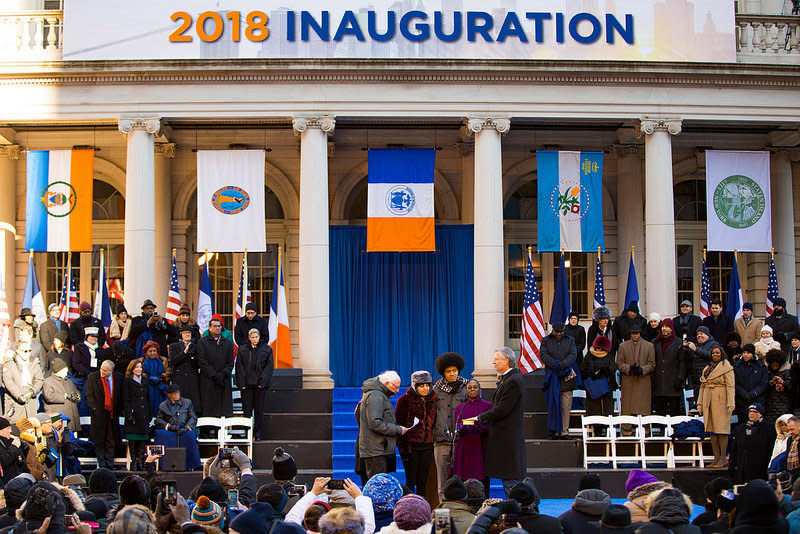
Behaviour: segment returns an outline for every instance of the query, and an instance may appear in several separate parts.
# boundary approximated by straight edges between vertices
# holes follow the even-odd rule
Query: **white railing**
[[[59,10],[43,10],[39,11],[0,12],[0,60],[13,61],[59,60],[62,58],[63,11]]]
[[[740,15],[736,15],[737,31],[737,54],[740,62],[757,63],[785,63],[800,64],[800,16]]]

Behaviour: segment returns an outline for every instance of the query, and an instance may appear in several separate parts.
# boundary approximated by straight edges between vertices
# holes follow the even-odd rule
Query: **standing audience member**
[[[604,512],[611,502],[609,495],[603,491],[598,489],[586,489],[577,494],[571,506],[571,509],[564,513],[558,518],[561,523],[564,534],[604,534],[596,524],[601,519]]]
[[[792,333],[799,331],[797,316],[789,314],[786,310],[786,302],[784,298],[778,296],[773,303],[774,309],[773,314],[766,318],[765,324],[770,326],[773,331],[774,337],[781,345],[784,351],[788,351],[790,346],[789,340]]]
[[[613,413],[614,405],[613,392],[618,388],[616,380],[616,362],[610,353],[612,345],[611,341],[604,335],[595,337],[589,350],[581,365],[581,373],[586,391],[586,415],[590,416],[597,415],[607,416]]]
[[[99,371],[94,371],[90,373],[86,381],[86,400],[91,413],[90,436],[95,445],[95,449],[99,467],[113,468],[115,455],[115,448],[120,439],[119,419],[123,405],[122,376],[114,371],[114,363],[107,359],[101,365]]]
[[[20,474],[28,472],[26,458],[28,445],[23,443],[16,437],[12,437],[12,429],[11,424],[6,418],[0,417],[0,481],[5,485]]]
[[[36,321],[35,315],[31,309],[26,307],[21,309],[18,319],[28,324],[32,328],[33,332],[33,339],[38,341],[38,329],[39,325]]]
[[[751,404],[764,404],[766,400],[766,393],[769,381],[767,368],[763,361],[755,358],[755,349],[752,344],[748,344],[743,347],[742,355],[734,364],[736,395],[736,411],[739,421],[746,421],[748,409]]]
[[[542,340],[539,356],[546,369],[544,388],[548,407],[548,419],[547,426],[548,434],[551,439],[560,439],[568,436],[569,421],[572,405],[573,390],[576,389],[577,368],[576,364],[577,356],[575,344],[572,339],[564,335],[565,325],[561,322],[556,322],[552,324],[552,332]]]
[[[776,439],[776,434],[772,425],[764,420],[764,407],[759,403],[754,403],[748,408],[748,418],[738,425],[734,439],[731,445],[730,456],[730,462],[733,473],[733,483],[742,484],[757,478],[766,480],[768,467],[770,462],[772,450]]]
[[[783,534],[789,532],[789,527],[785,519],[779,512],[779,502],[775,493],[766,481],[757,479],[749,482],[740,492],[738,502],[734,527],[729,533],[734,534]]]
[[[130,331],[132,322],[124,306],[120,306],[117,312],[112,319],[108,332],[109,344],[119,341],[123,341],[127,342],[130,336]]]
[[[68,336],[68,332],[64,330],[57,331],[47,354],[47,365],[45,371],[44,369],[46,375],[53,372],[52,369],[53,362],[56,358],[62,360],[66,365],[68,369],[71,368],[73,353],[67,346],[69,340]]]
[[[595,338],[602,335],[609,339],[611,343],[611,348],[608,352],[614,360],[617,345],[612,322],[611,321],[611,313],[608,307],[602,306],[594,309],[592,313],[592,323],[587,332],[587,343],[590,348],[593,344]]]
[[[454,413],[457,406],[466,400],[466,390],[467,380],[459,374],[466,364],[462,356],[455,352],[446,352],[438,356],[435,363],[436,371],[442,377],[432,386],[436,397],[437,414],[434,437],[434,460],[437,472],[437,489],[439,496],[439,500],[443,500],[443,490],[444,484],[453,470],[453,442],[455,438],[456,426]]]
[[[586,331],[583,326],[579,324],[579,317],[577,313],[573,311],[571,311],[568,316],[567,323],[564,330],[565,335],[573,340],[575,344],[578,364],[582,362],[586,345]]]
[[[25,321],[17,320],[14,324],[14,331],[16,339],[16,346],[10,358],[2,365],[2,382],[5,393],[4,398],[5,416],[12,424],[16,424],[21,418],[34,418],[38,410],[38,402],[37,397],[42,389],[44,380],[41,366],[38,359],[34,359],[32,350],[33,340],[33,327]]]
[[[156,310],[156,306],[150,299],[146,299],[141,306],[141,315],[133,318],[132,320],[129,339],[137,357],[145,356],[145,346],[148,341],[153,341],[159,345],[158,354],[166,354],[167,350],[167,336],[169,329],[169,325],[163,317],[159,315]]]
[[[779,348],[768,352],[765,357],[769,377],[766,400],[766,418],[771,424],[782,414],[791,412],[791,397],[790,395],[792,386],[791,375],[791,370],[784,353]]]
[[[214,313],[211,318],[211,321],[209,321],[209,326],[202,334],[201,338],[211,337],[213,335],[211,331],[210,324],[213,320],[219,321],[220,325],[219,335],[224,339],[230,341],[233,345],[233,335],[232,331],[227,329],[224,325],[224,323],[221,315]]]
[[[629,339],[633,327],[637,327],[640,333],[644,330],[647,322],[644,317],[640,315],[638,301],[631,301],[626,307],[621,315],[616,318],[614,322],[614,333],[616,340],[617,346],[623,342]]]
[[[690,499],[678,489],[667,488],[653,493],[648,498],[648,521],[637,530],[637,534],[661,534],[668,532],[675,534],[701,534],[700,528],[690,523],[692,504]]]
[[[48,318],[39,326],[38,333],[38,340],[46,351],[50,350],[53,345],[53,341],[57,333],[62,332],[66,334],[68,340],[69,331],[69,327],[67,323],[59,319],[60,315],[60,309],[57,303],[53,303],[48,306]]]
[[[522,375],[517,366],[517,357],[513,350],[505,346],[495,351],[493,362],[494,368],[500,378],[492,402],[492,407],[487,411],[474,418],[464,420],[489,425],[485,468],[487,476],[501,479],[506,495],[514,484],[523,478],[527,469],[524,429],[525,387]]]
[[[733,322],[728,315],[724,313],[722,301],[716,298],[711,300],[710,315],[704,318],[701,322],[702,325],[709,329],[710,334],[713,339],[719,342],[723,341],[728,333],[734,330],[733,326]]]
[[[633,325],[630,331],[630,339],[620,345],[617,354],[617,366],[621,374],[621,415],[649,415],[651,410],[651,399],[652,389],[650,376],[655,367],[655,354],[653,344],[641,338],[641,333],[639,325]]]
[[[258,314],[256,307],[251,301],[245,305],[245,314],[237,320],[234,329],[234,339],[238,347],[247,345],[250,340],[250,332],[255,328],[259,333],[259,344],[266,344],[269,339],[268,321]]]
[[[70,343],[73,348],[84,341],[85,337],[85,329],[92,326],[98,330],[95,330],[97,344],[101,347],[105,344],[105,330],[101,321],[92,316],[93,311],[90,303],[83,301],[79,306],[79,317],[69,324],[69,331]]]
[[[197,438],[197,419],[191,399],[181,398],[180,387],[172,383],[167,389],[167,398],[160,405],[156,417],[155,426],[160,430],[156,430],[156,443],[170,447],[183,447],[186,451],[186,470],[195,470],[202,466],[200,459]]]
[[[682,344],[686,351],[688,351],[688,367],[690,375],[690,382],[694,392],[694,400],[698,397],[700,385],[700,377],[703,371],[710,361],[710,352],[713,347],[720,346],[718,342],[711,338],[709,329],[705,326],[699,326],[696,332],[696,342],[691,340],[685,339]]]
[[[654,340],[655,367],[652,378],[653,412],[660,415],[680,415],[683,411],[683,391],[687,373],[687,368],[681,341],[675,336],[672,319],[666,317],[661,323],[660,331]]]
[[[149,433],[150,422],[153,415],[150,398],[149,376],[143,370],[143,364],[141,360],[134,360],[127,370],[123,383],[123,405],[125,420],[125,432],[131,459],[133,471],[139,471],[144,469],[145,447],[150,438]]]
[[[642,337],[646,340],[652,343],[655,339],[660,333],[660,328],[662,319],[659,313],[655,312],[651,312],[648,317],[648,321],[643,333]]]
[[[411,385],[403,395],[398,399],[395,412],[397,424],[409,428],[407,432],[398,437],[397,442],[400,455],[405,469],[407,484],[413,493],[425,497],[426,493],[425,489],[429,470],[433,457],[434,430],[437,415],[436,400],[436,395],[432,390],[432,379],[429,371],[417,371],[411,374]]]
[[[233,343],[222,336],[222,320],[212,318],[209,323],[209,335],[201,340],[198,347],[198,361],[200,369],[200,381],[202,408],[203,415],[207,417],[230,417],[233,413],[231,374],[234,367],[234,358]]]
[[[5,512],[0,517],[0,529],[5,529],[14,525],[17,520],[16,514],[20,507],[25,503],[28,493],[34,482],[33,478],[28,474],[21,476],[16,476],[10,479],[4,486]]]
[[[148,340],[142,348],[143,356],[132,360],[126,371],[132,369],[135,364],[140,363],[147,378],[147,384],[149,391],[150,413],[154,414],[157,413],[159,407],[165,396],[166,387],[169,382],[171,374],[171,370],[167,358],[161,355],[161,350],[160,346],[156,341]]]
[[[781,350],[781,344],[777,340],[773,338],[773,329],[768,325],[764,325],[761,330],[759,339],[755,344],[756,354],[759,359],[763,359],[770,350],[776,349]]]
[[[737,361],[743,351],[741,337],[736,331],[728,333],[725,339],[725,346],[724,346],[726,353],[731,361],[733,362]]]
[[[625,488],[627,496],[627,501],[623,504],[630,512],[631,521],[639,523],[646,522],[648,518],[647,513],[647,503],[649,495],[654,492],[671,486],[668,483],[660,481],[653,475],[645,471],[639,469],[635,469],[630,472],[625,484]]]
[[[800,332],[794,332],[789,335],[790,348],[787,355],[789,360],[790,364],[800,363]]]
[[[734,330],[740,335],[742,345],[753,344],[759,341],[763,324],[761,320],[753,316],[753,308],[751,302],[745,302],[742,307],[742,317],[737,318],[734,322]]]
[[[183,396],[193,401],[193,404],[198,415],[202,415],[201,408],[201,395],[199,381],[199,365],[197,353],[198,349],[199,333],[195,340],[191,325],[183,324],[179,329],[180,340],[169,346],[169,362],[172,373],[172,382],[180,387]]]
[[[403,533],[424,534],[429,534],[431,529],[431,509],[429,503],[419,495],[409,494],[401,498],[396,505],[393,514],[394,521],[388,526],[381,529],[380,534],[399,534]]]
[[[715,346],[711,351],[711,363],[704,369],[700,379],[701,383],[697,404],[698,412],[703,418],[706,432],[713,434],[710,438],[715,461],[707,467],[714,468],[721,468],[727,466],[726,456],[731,417],[735,408],[735,381],[733,367],[727,359],[721,347]]]
[[[699,316],[693,314],[693,307],[691,301],[687,300],[683,300],[681,303],[679,308],[680,312],[673,320],[675,335],[682,340],[685,334],[687,338],[695,339],[697,328],[701,325],[701,320]]]
[[[111,357],[108,350],[102,348],[99,336],[99,331],[97,327],[93,326],[87,326],[84,330],[84,340],[75,345],[72,361],[71,374],[71,378],[76,386],[85,398],[85,387],[86,381],[90,373],[97,370],[105,359],[110,359]],[[81,413],[87,412],[85,403],[81,403]]]
[[[703,492],[705,497],[705,511],[697,516],[692,520],[692,524],[701,527],[715,522],[719,515],[718,502],[720,494],[726,490],[733,491],[733,484],[730,479],[723,477],[717,477],[705,484]],[[727,527],[721,532],[727,532]]]
[[[440,504],[439,508],[450,510],[450,516],[455,527],[455,534],[466,534],[475,518],[475,514],[467,503],[467,488],[463,481],[458,476],[454,476],[447,480],[444,489],[444,499]]]
[[[72,382],[67,378],[68,368],[64,361],[55,358],[51,365],[51,374],[43,380],[42,401],[45,410],[63,413],[69,418],[68,428],[76,433],[80,428],[80,418],[78,407],[81,397],[80,393]]]
[[[798,445],[800,444],[800,416],[791,416],[788,421],[787,426],[788,436],[786,442],[786,469],[792,476],[793,483],[797,480],[800,475],[800,453]]]
[[[527,532],[539,534],[561,534],[562,530],[560,521],[556,518],[539,513],[540,496],[532,478],[526,477],[523,481],[515,485],[511,490],[509,494],[509,499],[513,499],[519,503],[521,508],[517,518],[518,523]]]
[[[777,457],[786,452],[787,448],[787,441],[789,436],[788,427],[788,423],[792,416],[792,414],[783,414],[776,420],[774,425],[776,434],[776,438],[773,446],[770,459],[771,463]]]
[[[484,463],[486,452],[488,425],[479,423],[465,424],[464,421],[478,416],[491,408],[491,403],[481,398],[481,390],[479,382],[475,379],[471,379],[466,386],[466,401],[455,408],[455,427],[456,437],[454,449],[454,455],[453,472],[463,480],[476,479],[483,482],[487,495],[489,488],[489,479],[486,474]]]
[[[386,371],[376,377],[366,379],[362,385],[362,397],[355,410],[355,414],[358,425],[358,436],[356,448],[356,472],[362,475],[364,482],[379,473],[393,472],[397,437],[405,433],[408,429],[397,424],[390,398],[399,391],[401,380],[396,371]]]
[[[256,440],[260,440],[262,436],[261,432],[264,409],[264,399],[266,392],[269,387],[274,369],[273,351],[269,345],[261,342],[261,334],[258,328],[251,328],[248,333],[248,342],[240,345],[235,362],[235,372],[234,377],[236,385],[240,388],[243,413],[245,417],[254,417],[254,435]]]
[[[201,338],[200,328],[192,318],[191,320],[191,308],[185,304],[182,304],[179,310],[178,317],[173,324],[168,338],[171,343],[176,343],[182,339],[181,332],[184,328],[188,328],[191,332],[191,341],[198,342]]]

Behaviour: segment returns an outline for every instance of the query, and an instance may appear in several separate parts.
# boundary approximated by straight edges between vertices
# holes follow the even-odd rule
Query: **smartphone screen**
[[[238,509],[238,490],[233,489],[228,491],[228,507],[234,509]]]
[[[163,486],[164,490],[164,500],[166,504],[173,505],[177,504],[177,486],[175,481],[165,481]]]

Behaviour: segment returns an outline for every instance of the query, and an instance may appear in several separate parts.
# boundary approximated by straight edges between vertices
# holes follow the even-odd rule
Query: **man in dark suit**
[[[688,300],[683,300],[680,304],[680,314],[673,319],[674,331],[676,338],[682,338],[685,333],[688,339],[695,339],[697,326],[698,328],[701,324],[701,320],[699,316],[693,314],[693,310],[692,303]]]
[[[99,466],[113,469],[116,443],[120,440],[119,416],[122,412],[122,375],[114,372],[114,362],[107,360],[101,364],[99,371],[94,371],[89,374],[86,381],[86,399],[91,412],[91,419],[90,436],[94,443]]]
[[[472,420],[489,426],[487,443],[485,468],[487,476],[501,479],[507,496],[512,486],[525,477],[527,467],[523,416],[525,405],[525,387],[523,377],[517,366],[517,357],[512,349],[504,347],[495,351],[493,364],[499,379],[490,409]]]
[[[734,331],[733,320],[724,312],[721,299],[713,299],[710,306],[710,315],[702,320],[701,325],[708,328],[713,339],[719,343],[723,344],[728,333]]]

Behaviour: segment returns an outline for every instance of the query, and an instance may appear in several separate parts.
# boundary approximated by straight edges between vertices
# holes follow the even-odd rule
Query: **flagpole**
[[[631,260],[635,262],[635,246],[633,245],[631,245]]]
[[[706,259],[706,248],[703,248],[703,261],[707,260]]]
[[[532,265],[532,246],[528,246],[527,248],[528,254],[528,259],[531,263]]]
[[[771,247],[771,259],[775,260],[774,259],[774,247]]]

